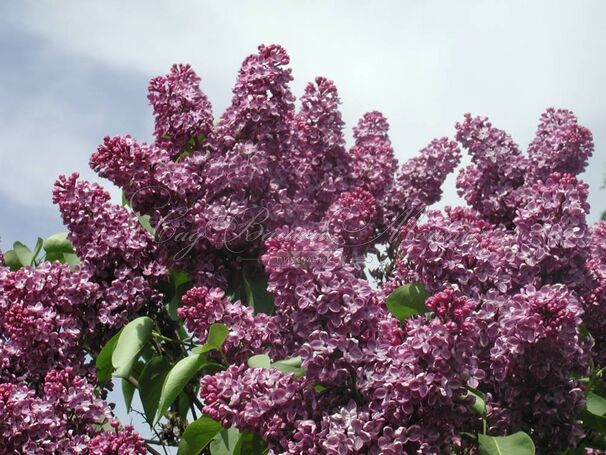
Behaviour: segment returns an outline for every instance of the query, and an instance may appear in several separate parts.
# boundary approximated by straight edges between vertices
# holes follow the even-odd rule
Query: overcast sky
[[[531,141],[541,113],[550,106],[572,109],[582,124],[592,129],[597,149],[584,176],[591,186],[592,221],[606,208],[606,190],[600,190],[606,166],[602,151],[606,143],[606,66],[603,59],[606,52],[606,1],[497,1],[284,1],[145,1],[3,1],[0,5],[0,237],[5,250],[17,239],[31,244],[37,235],[45,236],[63,230],[56,208],[51,204],[51,185],[59,174],[77,171],[87,178],[94,178],[87,161],[105,135],[131,134],[141,141],[150,141],[153,129],[151,112],[146,99],[147,82],[152,76],[166,73],[172,63],[191,63],[202,79],[202,87],[212,102],[217,117],[228,104],[238,68],[245,56],[255,51],[257,44],[281,43],[289,52],[294,75],[293,92],[299,96],[305,84],[319,74],[334,80],[341,94],[343,115],[349,130],[366,110],[381,110],[391,122],[391,136],[398,158],[405,161],[436,136],[454,136],[454,124],[467,112],[489,116],[497,127],[507,130],[523,148]],[[444,203],[457,204],[453,177],[447,181]]]
[[[62,229],[57,212],[51,203],[51,186],[57,175],[77,170],[87,178],[93,178],[87,160],[105,135],[130,133],[142,142],[151,140],[152,118],[146,98],[147,81],[154,75],[165,73],[174,62],[189,62],[203,79],[202,84],[218,116],[228,103],[239,63],[261,43],[280,43],[289,51],[294,75],[293,92],[299,96],[305,84],[319,74],[335,80],[341,94],[343,115],[349,129],[366,110],[381,109],[391,122],[391,137],[400,161],[412,156],[434,137],[454,134],[453,124],[466,112],[490,116],[496,126],[506,130],[524,148],[532,138],[542,111],[549,106],[570,108],[593,131],[597,150],[584,177],[591,185],[592,220],[606,207],[601,186],[606,166],[601,151],[606,143],[606,98],[604,94],[606,37],[604,25],[606,2],[496,2],[310,1],[277,1],[188,2],[150,1],[47,2],[3,1],[0,7],[0,42],[2,69],[0,73],[0,237],[6,250],[17,238],[31,244],[37,235],[47,235]],[[457,203],[453,176],[447,183],[445,203]]]

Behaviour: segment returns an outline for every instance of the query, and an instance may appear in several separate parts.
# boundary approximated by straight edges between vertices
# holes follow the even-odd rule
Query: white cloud
[[[59,52],[67,52],[96,61],[100,65],[141,73],[146,77],[166,71],[172,62],[190,62],[203,78],[203,87],[217,108],[225,108],[240,61],[260,43],[283,43],[292,57],[295,93],[300,93],[306,82],[321,74],[335,80],[342,96],[344,116],[350,128],[365,110],[382,109],[392,124],[392,138],[400,160],[411,156],[434,137],[453,134],[453,125],[466,111],[486,115],[523,145],[530,141],[541,112],[550,105],[571,108],[596,136],[597,151],[606,143],[601,134],[606,104],[602,89],[606,68],[601,58],[606,41],[601,22],[606,12],[606,3],[597,1],[578,4],[571,2],[465,2],[329,1],[292,2],[270,1],[195,2],[146,1],[61,2],[27,2],[7,13],[7,21],[44,39]],[[592,185],[592,200],[597,207],[605,160],[596,153],[586,177]],[[451,184],[445,199],[449,204],[457,202]]]

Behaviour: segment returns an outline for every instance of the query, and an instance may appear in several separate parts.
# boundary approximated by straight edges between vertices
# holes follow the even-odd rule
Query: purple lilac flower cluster
[[[140,437],[129,428],[121,429],[119,422],[113,419],[107,404],[98,398],[94,388],[94,375],[85,361],[85,351],[82,347],[84,335],[89,329],[87,311],[93,307],[97,285],[88,281],[81,271],[71,272],[67,266],[46,263],[35,269],[27,267],[16,272],[8,272],[6,268],[0,267],[0,285],[2,289],[2,307],[0,319],[0,353],[2,361],[0,377],[0,445],[5,453],[26,454],[71,454],[94,455],[145,454],[146,450]],[[114,428],[107,433],[103,427],[111,422]],[[112,439],[118,441],[112,445],[101,443]]]
[[[365,114],[354,129],[355,145],[348,151],[345,146],[339,96],[333,82],[320,76],[306,87],[298,111],[288,84],[292,79],[288,55],[279,45],[259,46],[258,53],[246,58],[238,74],[231,104],[213,128],[210,104],[199,88],[200,79],[189,66],[174,66],[170,74],[151,80],[149,97],[156,119],[156,141],[152,144],[138,144],[131,136],[107,138],[90,160],[91,167],[101,175],[121,187],[135,212],[148,215],[160,241],[159,249],[171,262],[194,276],[195,284],[208,287],[226,286],[229,270],[238,266],[233,259],[240,256],[256,258],[262,253],[264,240],[283,225],[322,228],[335,211],[348,214],[334,234],[337,242],[355,239],[357,256],[371,249],[386,228],[410,209],[398,205],[405,199],[414,199],[414,209],[419,212],[439,198],[439,186],[459,161],[459,153],[454,143],[445,140],[435,141],[416,158],[403,165],[398,180],[395,175],[397,166],[389,138],[387,121],[378,111]],[[376,212],[365,204],[371,195],[375,200]],[[187,143],[184,138],[195,138],[195,144]]]
[[[141,144],[130,136],[106,138],[91,158],[90,167],[122,189],[131,209],[112,204],[105,189],[72,176],[59,178],[53,193],[81,264],[72,269],[54,262],[13,272],[0,266],[0,442],[13,450],[28,449],[31,453],[144,454],[143,443],[133,429],[112,421],[107,405],[93,395],[94,376],[85,360],[84,345],[100,348],[107,334],[141,313],[160,319],[170,271],[185,271],[192,280],[177,312],[193,338],[203,344],[213,323],[224,323],[229,332],[220,351],[207,354],[230,364],[222,371],[202,377],[199,390],[204,413],[226,426],[259,434],[267,443],[270,455],[301,454],[441,454],[474,449],[461,435],[482,430],[482,417],[473,411],[472,389],[485,397],[487,432],[496,435],[524,431],[533,437],[539,454],[553,454],[577,446],[586,435],[578,419],[586,398],[583,377],[606,360],[606,222],[588,226],[588,186],[578,179],[594,149],[591,135],[568,110],[547,109],[527,154],[485,118],[468,115],[455,128],[455,140],[435,139],[417,155],[398,167],[384,115],[375,111],[365,114],[354,129],[354,146],[347,150],[335,83],[321,76],[307,86],[298,109],[289,87],[292,77],[287,53],[273,44],[246,58],[239,72],[229,107],[215,125],[210,103],[200,88],[200,79],[188,65],[177,65],[150,83],[149,99],[155,114],[155,141]],[[266,315],[228,293],[234,273],[244,275],[243,257],[264,273],[274,312]],[[421,312],[400,322],[388,312],[385,299],[400,284],[420,282],[431,294]],[[470,152],[471,164],[459,172],[457,188],[469,206],[422,213],[441,197],[441,185],[462,159],[459,146]],[[385,284],[372,286],[359,263],[377,245],[392,254]],[[300,359],[303,375],[271,368],[249,368],[246,361],[255,354],[267,354],[272,361]],[[148,215],[153,235],[139,221]],[[100,430],[105,422],[114,429]]]
[[[604,359],[603,330],[600,315],[604,310],[602,280],[604,231],[599,223],[591,229],[586,223],[588,186],[574,176],[584,170],[592,149],[591,133],[576,123],[576,118],[569,111],[549,109],[542,117],[536,139],[529,145],[528,158],[523,155],[508,135],[494,127],[484,118],[467,116],[462,124],[457,124],[457,138],[472,156],[472,165],[461,171],[457,184],[473,209],[449,208],[443,213],[431,212],[423,224],[409,225],[402,235],[395,282],[412,278],[425,284],[433,292],[450,289],[474,301],[480,343],[472,350],[486,376],[480,386],[487,395],[489,429],[498,435],[523,430],[533,435],[540,453],[555,453],[575,446],[584,436],[578,417],[584,405],[584,390],[579,378],[588,374],[590,359]],[[596,334],[593,343],[583,335],[585,328]]]
[[[208,330],[213,323],[223,323],[228,327],[229,332],[223,346],[224,358],[231,363],[237,363],[244,362],[253,355],[267,352],[275,356],[285,355],[286,353],[282,347],[282,340],[279,336],[279,330],[275,318],[262,313],[254,316],[252,308],[243,305],[240,301],[230,302],[225,296],[224,291],[218,288],[197,287],[190,290],[183,296],[183,306],[178,309],[178,314],[185,321],[185,325],[190,332],[200,340],[205,340],[208,334]]]
[[[109,202],[110,195],[98,185],[78,180],[78,173],[67,177],[61,176],[56,183],[53,193],[53,201],[59,205],[65,225],[69,228],[69,237],[82,264],[81,268],[91,275],[91,280],[97,283],[102,293],[96,313],[98,324],[116,327],[122,326],[140,309],[146,305],[151,308],[158,305],[162,296],[155,288],[166,273],[166,268],[156,254],[156,243],[135,217],[125,209]]]
[[[416,453],[440,453],[461,445],[460,431],[478,424],[469,410],[465,387],[478,387],[486,394],[489,430],[493,435],[524,431],[533,435],[539,453],[552,453],[576,446],[584,436],[578,416],[584,405],[584,387],[578,378],[588,374],[590,359],[603,356],[601,323],[586,316],[601,310],[604,257],[602,225],[591,230],[587,224],[587,185],[561,170],[582,172],[592,138],[579,134],[567,137],[578,160],[561,157],[542,180],[535,160],[524,157],[506,134],[493,128],[486,119],[466,117],[464,126],[458,125],[458,140],[472,152],[472,168],[464,169],[458,184],[468,191],[471,208],[448,208],[445,213],[431,212],[424,223],[409,222],[402,231],[395,282],[420,281],[436,294],[426,302],[431,314],[410,320],[400,328],[382,308],[379,291],[365,291],[343,251],[323,239],[321,229],[312,232],[303,228],[278,230],[266,243],[262,262],[268,275],[280,328],[288,327],[283,339],[290,341],[290,354],[301,356],[307,374],[297,384],[304,389],[318,383],[324,388],[304,405],[299,397],[290,401],[287,420],[282,409],[260,404],[275,392],[246,394],[244,402],[236,398],[248,380],[261,374],[279,378],[282,373],[252,373],[250,369],[234,370],[203,379],[201,393],[210,414],[222,419],[231,414],[229,426],[259,406],[268,414],[240,425],[266,436],[274,453]],[[271,436],[283,433],[285,424],[305,430],[305,437],[292,435],[287,444]],[[432,143],[451,150],[451,169],[459,160],[456,145],[443,140]],[[315,418],[312,411],[320,398],[335,406]],[[584,326],[593,327],[598,341],[593,345],[581,334]],[[349,192],[339,199],[355,205]],[[567,122],[562,128],[586,131]],[[569,119],[570,113],[549,110]]]

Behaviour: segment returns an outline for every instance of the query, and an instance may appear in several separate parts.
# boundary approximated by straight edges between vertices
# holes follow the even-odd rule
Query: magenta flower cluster
[[[268,445],[269,454],[372,455],[475,453],[474,443],[462,435],[484,431],[496,436],[524,431],[532,437],[540,455],[573,449],[588,437],[579,419],[585,404],[587,376],[606,359],[606,222],[588,225],[588,186],[578,179],[593,151],[592,134],[567,110],[548,109],[541,118],[537,134],[526,153],[485,118],[467,115],[455,127],[454,141],[446,137],[431,141],[419,154],[398,166],[388,134],[389,124],[380,112],[365,113],[353,131],[354,146],[346,148],[336,86],[321,76],[307,86],[297,107],[290,86],[289,58],[284,49],[273,44],[246,58],[239,72],[229,107],[217,120],[192,68],[182,64],[150,82],[148,97],[155,114],[155,141],[141,144],[130,136],[106,138],[90,159],[92,169],[121,188],[130,208],[114,204],[105,190],[74,175],[57,179],[53,194],[81,263],[74,268],[49,262],[14,272],[0,267],[0,446],[37,453],[125,454],[146,452],[134,429],[114,423],[106,403],[94,395],[95,376],[85,354],[97,354],[109,335],[138,315],[147,315],[166,325],[165,306],[175,270],[192,278],[176,312],[195,341],[205,343],[212,324],[223,323],[229,331],[220,351],[207,354],[225,369],[202,377],[198,388],[204,414],[229,427],[258,434]],[[386,297],[406,283],[421,283],[430,293],[423,310],[399,322],[388,310]],[[426,212],[426,208],[440,199],[442,183],[461,161],[461,149],[468,150],[472,163],[458,173],[457,188],[468,206]],[[266,280],[273,311],[258,312],[248,274],[252,268]],[[301,363],[297,371],[248,367],[248,358],[260,354]],[[387,256],[383,282],[368,281],[363,259]],[[475,411],[472,390],[482,395],[487,407],[483,417]]]

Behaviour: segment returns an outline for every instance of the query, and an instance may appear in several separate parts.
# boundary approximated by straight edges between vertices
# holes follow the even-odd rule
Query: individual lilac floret
[[[265,353],[277,358],[282,358],[287,354],[284,350],[283,341],[279,333],[284,329],[279,327],[274,318],[265,314],[254,315],[252,308],[243,306],[239,301],[232,303],[228,301],[222,289],[197,287],[190,289],[183,297],[183,306],[178,309],[179,316],[183,318],[187,329],[202,343],[206,341],[209,327],[214,323],[218,322],[226,325],[229,331],[222,350],[225,357],[231,363],[245,362],[251,355]]]
[[[155,127],[156,145],[167,150],[173,158],[177,158],[182,152],[200,149],[202,143],[212,135],[213,127],[213,119],[211,105],[206,96],[199,88],[200,79],[189,65],[173,65],[169,74],[156,77],[150,81],[148,99],[153,107],[155,118]]]
[[[53,193],[53,202],[59,205],[63,219],[69,230],[69,238],[74,246],[75,252],[81,260],[83,269],[90,273],[94,281],[100,285],[103,295],[98,304],[98,321],[102,324],[116,327],[125,323],[133,315],[144,307],[149,311],[155,311],[162,296],[153,288],[165,276],[166,270],[156,257],[157,247],[152,237],[143,227],[136,218],[125,209],[109,202],[110,195],[98,185],[78,180],[78,173],[68,177],[62,176],[57,180]]]
[[[587,166],[588,158],[592,155],[594,146],[591,132],[586,128],[578,124],[576,116],[568,110],[550,108],[541,115],[540,123],[535,138],[528,147],[528,152],[530,160],[530,172],[534,180],[545,180],[552,172],[565,173],[576,175],[582,173]]]
[[[377,221],[377,211],[375,198],[367,191],[360,188],[353,191],[342,193],[326,212],[324,217],[327,228],[336,246],[343,249],[347,257],[362,260],[364,255],[374,244],[373,239]]]
[[[69,365],[80,368],[84,361],[84,352],[80,345],[80,339],[91,329],[93,313],[98,295],[98,286],[88,280],[88,275],[81,271],[72,272],[67,265],[46,262],[34,268],[27,267],[5,274],[0,280],[0,381],[9,374],[36,382],[42,379],[48,370]]]
[[[389,124],[383,115],[377,111],[365,113],[354,129],[355,144],[349,152],[352,163],[352,177],[357,186],[361,186],[371,192],[379,201],[387,189],[392,185],[397,164],[388,134]]]
[[[407,220],[418,218],[425,208],[439,200],[442,193],[441,187],[445,179],[456,167],[460,163],[461,153],[456,143],[445,138],[433,140],[428,146],[421,150],[420,155],[412,158],[402,164],[393,185],[387,192],[381,202],[382,210],[382,226],[389,234],[393,234],[400,230],[402,226]]]
[[[503,131],[493,127],[486,117],[472,117],[467,113],[463,122],[456,124],[456,139],[469,151],[473,164],[463,169],[458,176],[457,183],[460,195],[485,218],[494,223],[509,223],[513,217],[517,201],[516,189],[524,184],[527,161],[509,135]]]
[[[293,156],[292,172],[297,185],[297,197],[303,206],[308,206],[309,214],[303,217],[316,221],[338,196],[349,188],[350,170],[349,158],[344,147],[343,122],[339,108],[340,101],[337,90],[333,82],[323,77],[317,77],[314,83],[308,84],[301,99],[301,108],[293,120]]]

